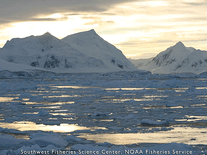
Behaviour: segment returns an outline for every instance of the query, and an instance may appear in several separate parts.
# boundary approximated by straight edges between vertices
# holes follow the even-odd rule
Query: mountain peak
[[[48,37],[53,36],[48,32],[45,33],[41,36]]]
[[[93,29],[91,29],[91,30],[83,32],[84,33],[90,34],[93,35],[97,35],[96,31]]]
[[[38,41],[42,43],[42,44],[47,43],[47,44],[52,41],[52,42],[56,41],[54,42],[59,42],[60,40],[48,32],[44,33],[43,35],[37,36],[35,37],[39,40]]]
[[[176,43],[175,46],[181,47],[185,47],[185,45],[180,41]]]
[[[96,33],[94,29],[90,29],[92,30],[89,30],[89,32]]]
[[[173,46],[170,48],[173,49],[174,52],[177,53],[188,53],[189,52],[185,46],[181,41],[178,42]]]

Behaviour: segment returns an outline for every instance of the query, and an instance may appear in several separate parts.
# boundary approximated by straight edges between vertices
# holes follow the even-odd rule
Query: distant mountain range
[[[30,71],[35,70],[50,71],[58,73],[71,73],[78,72],[76,73],[99,72],[109,72],[124,71],[145,70],[150,71],[155,74],[191,73],[200,74],[198,73],[207,72],[207,51],[196,50],[195,48],[187,47],[181,42],[179,42],[160,53],[156,57],[149,59],[142,59],[136,60],[130,59],[130,61],[126,58],[120,50],[100,37],[94,30],[91,30],[70,35],[62,39],[58,39],[49,33],[48,32],[40,36],[31,36],[24,38],[16,38],[12,39],[5,44],[3,48],[0,48],[0,71],[6,70],[13,71]]]
[[[91,31],[81,32],[76,34],[70,35],[66,37],[61,40],[55,37],[48,32],[40,36],[31,36],[24,38],[15,38],[7,42],[1,50],[0,48],[0,61],[1,65],[0,70],[30,70],[34,69],[47,70],[60,73],[63,72],[103,72],[124,71],[137,70],[135,66],[125,57],[121,51],[100,37],[94,30],[89,30]],[[5,66],[10,66],[9,68]]]
[[[193,73],[198,74],[207,71],[207,51],[196,50],[195,48],[189,47],[185,47],[185,45],[181,42],[179,42],[173,46],[168,48],[164,51],[158,54],[156,57],[148,59],[143,59],[135,60],[131,59],[131,62],[139,69],[150,71],[155,74],[163,74],[184,73]]]

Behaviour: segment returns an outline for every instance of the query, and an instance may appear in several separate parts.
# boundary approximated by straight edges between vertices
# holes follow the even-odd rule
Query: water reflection
[[[117,102],[115,101],[121,102],[130,101],[132,99],[110,99],[114,102]]]
[[[97,121],[104,122],[113,122],[115,120],[111,119],[101,119]]]
[[[159,91],[170,90],[174,90],[176,92],[184,92],[190,88],[185,87],[187,88],[147,88],[141,87],[143,88],[104,88],[104,90],[109,91],[120,91],[125,90],[129,91],[138,90],[155,90]]]
[[[11,102],[15,99],[19,99],[19,97],[0,97],[0,102]]]
[[[51,112],[64,112],[69,111],[67,109],[64,109],[60,110],[54,110]]]
[[[190,105],[193,107],[203,107],[207,104],[192,104],[194,105]]]
[[[45,105],[60,105],[69,104],[73,104],[76,102],[72,101],[68,101],[70,102],[21,102],[28,105],[42,104]]]
[[[149,133],[128,133],[108,134],[81,134],[79,137],[94,141],[97,143],[102,143],[106,142],[111,143],[117,145],[128,145],[140,143],[175,143],[196,144],[200,144],[207,145],[207,140],[206,128],[200,128],[182,127],[176,127],[172,130],[168,131],[164,131]]]
[[[195,97],[197,98],[207,98],[207,95],[199,95],[197,96]]]
[[[21,131],[35,131],[39,130],[44,131],[63,132],[73,132],[77,130],[90,130],[90,128],[79,126],[76,124],[68,124],[52,125],[36,124],[37,123],[26,121],[22,122],[18,122],[8,123],[4,123],[0,122],[0,127],[3,128],[13,129]]]
[[[170,106],[172,107],[168,107],[166,108],[175,109],[182,109],[184,107],[182,106]]]
[[[147,107],[143,107],[143,109],[152,109],[159,108],[166,109],[166,106],[149,106]]]
[[[190,119],[203,120],[207,120],[207,116],[192,116],[186,115],[187,118]]]
[[[97,100],[100,101],[107,101],[107,103],[117,103],[131,101],[135,101],[139,102],[142,101],[153,101],[154,100],[153,96],[152,98],[134,98],[132,99],[128,98],[130,99],[126,98],[113,98],[113,96],[104,96],[104,98]],[[159,100],[159,98],[155,99],[158,100]]]
[[[196,87],[196,89],[207,89],[207,87]]]
[[[83,89],[94,88],[96,87],[90,87],[86,86],[88,87],[80,86],[51,86],[49,87],[60,88],[65,88],[78,89]]]
[[[143,98],[145,99],[134,99],[134,101],[139,101],[137,102],[144,101],[153,101],[153,98],[148,98],[150,99]]]
[[[4,119],[3,114],[0,114],[0,121],[3,121]]]
[[[146,95],[143,97],[148,98],[157,98],[168,97],[170,96],[164,95]]]
[[[134,90],[144,90],[146,88],[105,88],[103,89],[107,91],[114,90],[112,91],[123,90],[131,90],[129,91]]]
[[[60,109],[62,107],[60,106],[48,106],[46,107],[36,107],[34,108],[43,109]]]
[[[59,96],[45,96],[42,98],[63,98],[76,97],[81,97],[81,95],[61,95]]]
[[[20,94],[6,94],[6,96],[14,96],[12,97],[16,96],[20,96]]]
[[[52,115],[56,116],[61,115],[62,116],[75,115],[72,113],[49,113]]]
[[[25,113],[22,114],[28,114],[30,115],[31,114],[38,114],[38,112],[29,112]]]

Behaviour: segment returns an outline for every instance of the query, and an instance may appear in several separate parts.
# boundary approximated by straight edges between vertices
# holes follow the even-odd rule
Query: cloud
[[[124,52],[130,54],[143,53],[145,52],[150,53],[159,52],[174,44],[179,41],[190,42],[202,40],[204,43],[207,33],[206,27],[207,21],[207,15],[206,11],[207,5],[207,0],[0,0],[0,35],[9,35],[8,39],[15,37],[24,37],[32,34],[34,35],[47,31],[52,32],[55,36],[59,37],[81,31],[93,29],[106,40],[113,44],[114,44]],[[203,43],[203,47],[207,47]],[[1,40],[4,37],[0,36]],[[5,36],[3,40],[7,39]]]
[[[63,13],[67,12],[71,13],[80,12],[84,13],[85,12],[102,12],[107,10],[115,5],[126,2],[131,2],[136,0],[1,0],[0,11],[0,16],[1,14],[0,21],[1,23],[18,21],[33,20],[35,16],[39,15],[43,15],[57,13]]]
[[[203,5],[207,5],[207,1],[205,0],[183,0],[183,3],[191,6],[198,6]]]
[[[91,22],[85,23],[85,25],[90,25],[99,24],[97,25],[102,26],[114,24],[114,21],[109,21],[111,20],[107,21],[100,20],[96,20]]]
[[[104,20],[103,19],[102,15],[94,16],[91,15],[87,16],[83,16],[82,19],[91,20],[83,25],[93,25],[98,24],[100,26],[106,26],[111,25],[115,23],[113,20],[106,20],[108,19]]]

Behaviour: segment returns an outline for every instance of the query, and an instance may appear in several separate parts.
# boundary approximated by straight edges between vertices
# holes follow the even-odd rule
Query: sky
[[[33,35],[41,35],[48,32],[60,39],[72,34],[93,29],[104,39],[119,48],[124,53],[126,57],[139,59],[144,58],[148,58],[156,56],[158,53],[175,44],[179,41],[181,41],[188,47],[192,47],[203,50],[207,50],[207,0],[0,0],[0,47],[3,47],[7,40],[11,40],[13,38],[21,38]]]

